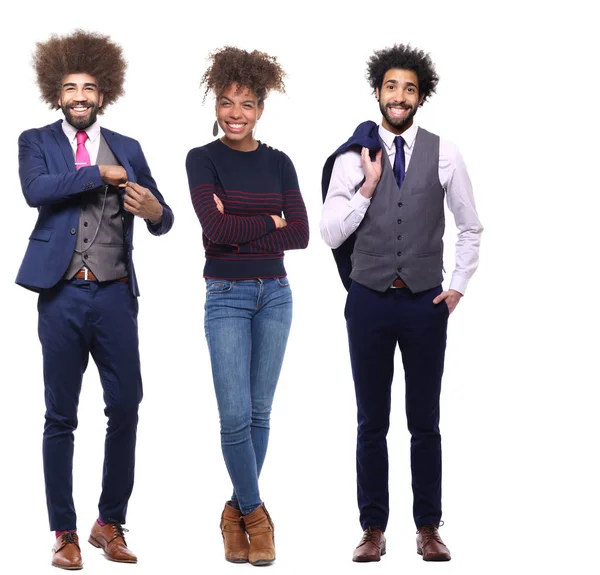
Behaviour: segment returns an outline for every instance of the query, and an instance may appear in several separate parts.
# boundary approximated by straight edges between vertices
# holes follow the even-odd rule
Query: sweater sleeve
[[[261,237],[275,229],[275,224],[270,215],[262,215],[247,217],[229,215],[220,213],[216,206],[213,195],[222,192],[222,188],[218,184],[218,179],[216,171],[207,153],[199,147],[189,152],[186,161],[186,168],[192,202],[204,233],[210,242],[215,244],[234,245],[246,243]]]
[[[299,187],[296,171],[290,159],[285,154],[282,169],[282,177],[283,215],[287,223],[285,227],[274,230],[260,238],[240,245],[238,250],[242,253],[277,253],[285,250],[306,248],[309,241],[309,228],[306,208]]]

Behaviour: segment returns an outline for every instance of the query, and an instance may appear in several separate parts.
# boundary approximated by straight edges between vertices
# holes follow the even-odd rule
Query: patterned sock
[[[57,539],[58,538],[64,534],[68,532],[71,532],[76,533],[76,529],[71,529],[73,530],[59,530],[55,531],[55,535]]]
[[[99,518],[97,520],[97,522],[98,524],[103,527],[107,524],[104,522]]]

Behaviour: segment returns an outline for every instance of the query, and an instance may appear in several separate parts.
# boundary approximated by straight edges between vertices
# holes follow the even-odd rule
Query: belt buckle
[[[89,272],[88,268],[84,266],[83,268],[84,274],[84,280],[87,281],[88,279],[88,272]]]

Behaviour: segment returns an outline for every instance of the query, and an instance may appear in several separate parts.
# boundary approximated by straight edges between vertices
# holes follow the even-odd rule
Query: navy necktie
[[[405,176],[405,166],[404,143],[404,139],[400,136],[396,136],[394,140],[396,151],[393,168],[395,178],[399,188],[401,187]]]

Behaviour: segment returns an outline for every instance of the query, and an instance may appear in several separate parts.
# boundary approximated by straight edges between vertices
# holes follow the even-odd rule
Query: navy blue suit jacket
[[[356,129],[351,137],[343,144],[327,159],[322,172],[322,200],[325,201],[327,194],[334,164],[336,157],[353,148],[358,148],[359,153],[362,147],[369,148],[373,160],[376,152],[381,149],[381,145],[378,134],[378,125],[371,121],[367,121],[360,124]],[[351,256],[354,248],[355,238],[354,232],[337,248],[332,250],[338,269],[339,274],[343,284],[347,291],[348,291],[352,282],[350,276],[352,269]]]
[[[65,274],[74,252],[79,225],[80,205],[80,195],[103,185],[98,166],[91,166],[76,170],[72,148],[61,126],[62,119],[50,125],[23,132],[19,138],[19,172],[22,190],[28,205],[38,209],[38,219],[29,239],[29,244],[15,283],[34,291],[52,287],[58,283]],[[161,235],[169,231],[173,223],[173,214],[157,188],[139,143],[135,140],[103,128],[101,132],[113,153],[127,172],[128,180],[149,189],[163,207],[163,216],[160,222],[154,225],[147,221],[148,230],[155,235]],[[139,292],[132,259],[134,216],[124,210],[124,232],[131,291],[138,297]]]

